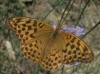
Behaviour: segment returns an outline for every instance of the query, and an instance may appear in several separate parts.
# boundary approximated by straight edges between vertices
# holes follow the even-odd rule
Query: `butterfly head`
[[[52,34],[52,38],[55,39],[56,39],[57,36],[60,30],[60,27],[55,24],[53,25],[54,31]]]

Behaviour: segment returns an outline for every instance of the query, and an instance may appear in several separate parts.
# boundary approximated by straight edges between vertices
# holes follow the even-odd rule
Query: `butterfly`
[[[20,44],[23,53],[30,59],[37,62],[42,66],[47,69],[55,69],[59,68],[64,64],[68,64],[72,63],[77,62],[87,63],[93,61],[94,57],[94,55],[92,51],[86,43],[82,40],[73,34],[68,32],[62,31],[61,30],[61,26],[57,26],[55,30],[51,25],[50,25],[44,22],[39,20],[26,17],[16,17],[14,18],[8,18],[6,21],[6,26],[10,28],[16,35],[21,44],[21,46]]]

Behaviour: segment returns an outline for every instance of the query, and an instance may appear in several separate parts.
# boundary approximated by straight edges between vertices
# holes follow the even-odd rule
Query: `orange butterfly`
[[[57,26],[57,27],[55,30],[53,27],[46,23],[45,22],[30,18],[24,17],[17,17],[15,18],[10,18],[6,20],[6,24],[16,35],[18,39],[21,43],[21,46],[22,50],[28,58],[39,63],[40,64],[45,68],[48,69],[55,69],[60,67],[64,64],[68,64],[76,62],[81,62],[85,63],[90,62],[94,59],[94,55],[90,48],[89,47],[86,43],[76,36],[70,33],[61,31],[60,32],[61,26]]]

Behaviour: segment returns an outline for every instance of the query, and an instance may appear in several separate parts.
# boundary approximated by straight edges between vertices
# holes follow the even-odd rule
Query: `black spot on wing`
[[[25,32],[25,35],[28,35],[29,33],[30,32]]]
[[[37,27],[37,22],[38,21],[34,20],[33,26]]]
[[[28,30],[32,30],[32,26],[28,26]]]
[[[67,43],[66,46],[67,47],[71,44]]]
[[[34,33],[38,32],[37,31],[37,28],[34,28]]]
[[[70,56],[71,52],[71,51],[69,51],[68,53]]]
[[[71,45],[71,49],[75,48],[75,45]]]
[[[75,39],[74,37],[73,39],[69,42],[74,43]]]
[[[23,27],[26,27],[26,24],[22,24]]]
[[[35,44],[34,46],[38,49],[38,46]]]
[[[23,34],[21,34],[20,37],[23,38]]]
[[[16,22],[14,25],[15,26],[17,26]]]
[[[79,46],[81,45],[79,40],[77,43],[78,47]]]
[[[30,34],[31,39],[32,38],[36,38],[32,35],[34,34]]]
[[[22,31],[25,31],[25,27],[24,28],[23,26]]]
[[[64,50],[63,48],[62,50],[65,54],[67,51],[67,49]]]
[[[30,19],[26,21],[26,23],[30,23],[31,21],[31,19]]]
[[[19,35],[21,32],[21,30],[18,30]]]
[[[20,18],[16,18],[16,21],[19,22],[23,19],[19,17]]]
[[[45,25],[41,22],[38,24],[40,28],[41,28]]]

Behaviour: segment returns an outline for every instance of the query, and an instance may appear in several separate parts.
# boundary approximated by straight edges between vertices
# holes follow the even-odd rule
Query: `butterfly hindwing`
[[[48,42],[48,45],[50,45],[49,50],[45,53],[42,60],[41,61],[41,65],[47,69],[55,69],[61,67],[63,63],[62,60],[63,60],[62,55],[62,54],[61,50],[62,52],[61,48],[60,43],[58,39],[60,37],[58,37],[52,42],[53,44],[51,46]],[[51,42],[50,41],[50,43],[51,43]]]
[[[41,62],[43,54],[44,54],[44,48],[50,36],[50,34],[45,34],[47,35],[44,35],[40,38],[39,39],[32,42],[28,44],[22,44],[21,47],[24,54],[30,59],[39,63]]]
[[[87,63],[92,61],[94,57],[93,53],[87,44],[80,39],[74,35],[70,33],[64,32],[63,32],[60,34],[62,42],[61,43],[63,44],[62,47],[66,47],[67,48],[62,48],[63,58],[63,63],[64,63],[67,64],[65,63],[69,64],[67,63],[81,62]]]

